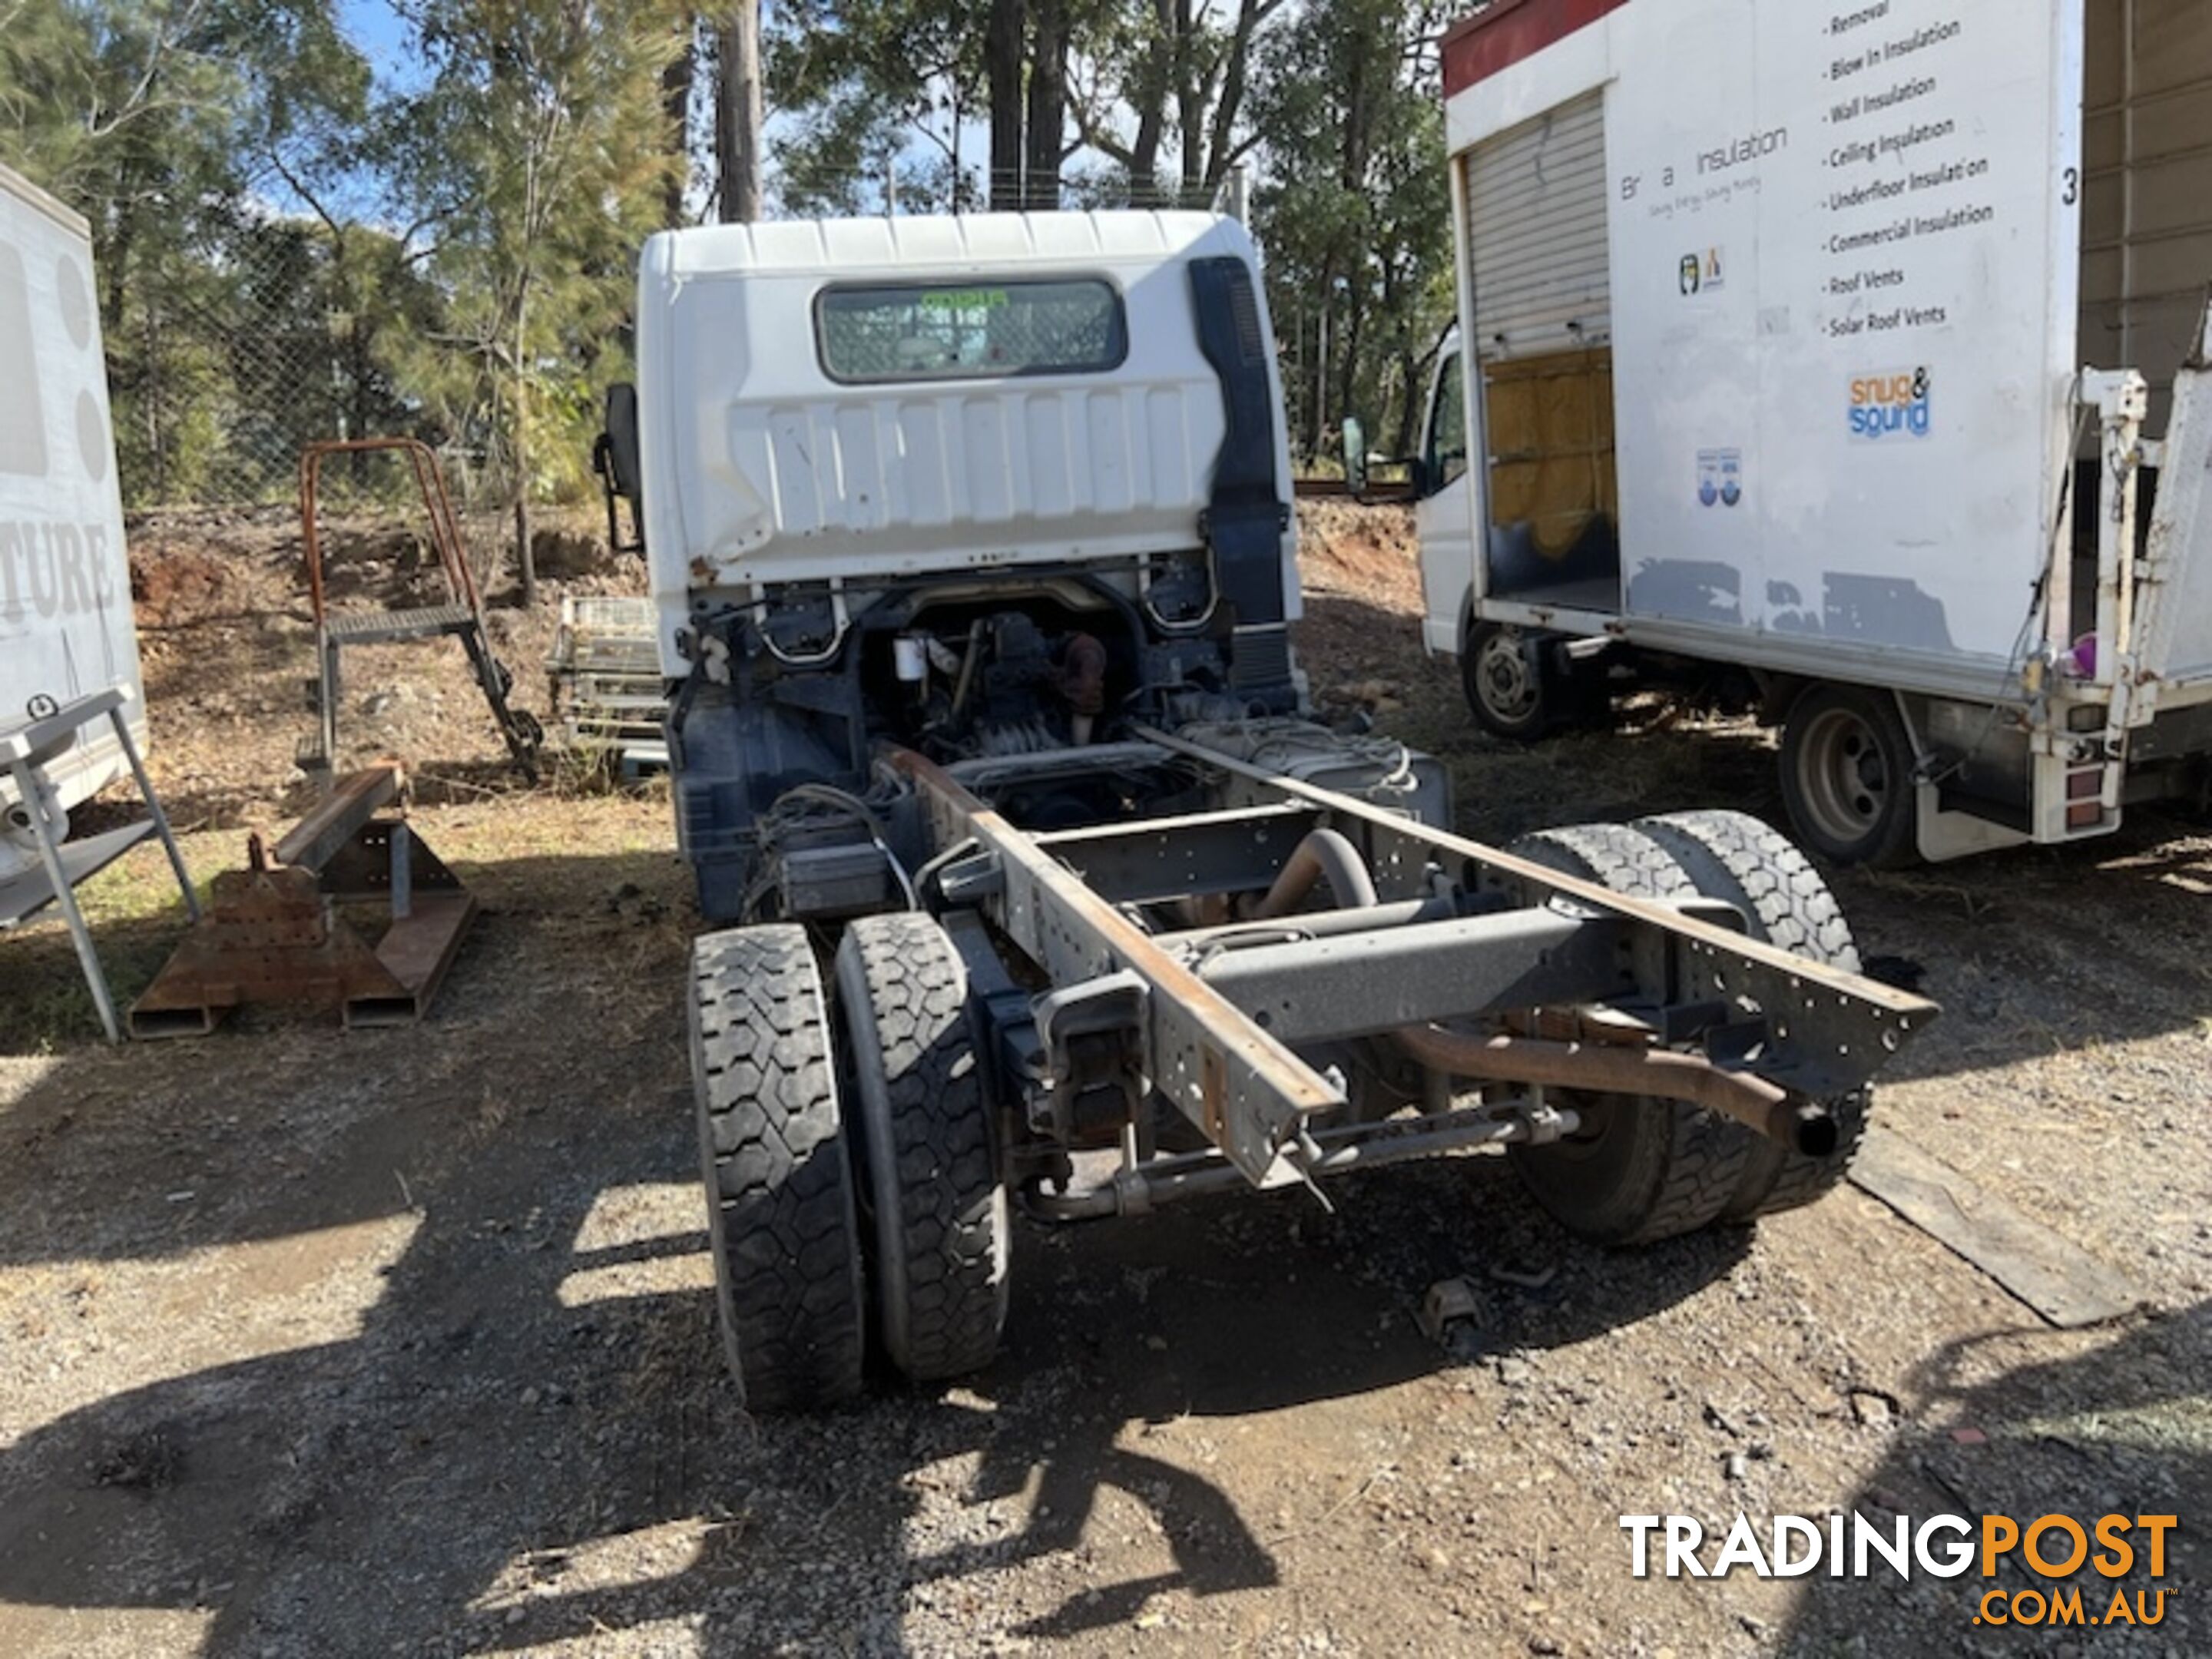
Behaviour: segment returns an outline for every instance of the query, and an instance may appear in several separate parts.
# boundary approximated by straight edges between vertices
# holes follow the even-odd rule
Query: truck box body
[[[2137,369],[2149,386],[2143,439],[2167,435],[2177,380],[2203,329],[2212,254],[2212,8],[2183,0],[1847,0],[1790,7],[1741,0],[1501,0],[1447,37],[1443,68],[1461,266],[1465,414],[1481,464],[1468,469],[1466,541],[1424,532],[1431,645],[1452,650],[1472,614],[1794,674],[2024,706],[2037,700],[2029,663],[2100,635],[2057,702],[2102,702],[2116,672],[2155,681],[2167,714],[2212,696],[2212,527],[2144,468],[2141,516],[2165,561],[2118,622],[2098,604],[2120,550],[2100,535],[2100,416],[2081,368]]]
[[[36,712],[112,686],[130,688],[134,737],[143,746],[144,714],[106,383],[87,226],[80,217],[6,168],[0,167],[0,726],[21,723]],[[74,750],[47,766],[46,775],[64,807],[85,799],[121,773],[125,758],[104,722],[87,731]],[[10,786],[0,778],[0,801],[12,798]]]

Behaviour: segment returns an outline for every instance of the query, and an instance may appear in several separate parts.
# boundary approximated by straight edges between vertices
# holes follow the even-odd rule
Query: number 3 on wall
[[[2078,204],[2080,191],[2080,173],[2078,168],[2069,167],[2064,169],[2062,175],[2063,181],[2062,204],[2069,207]]]

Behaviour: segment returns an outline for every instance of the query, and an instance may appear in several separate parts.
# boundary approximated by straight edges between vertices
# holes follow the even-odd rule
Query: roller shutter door
[[[1564,103],[1541,117],[1485,141],[1470,150],[1466,163],[1476,352],[1488,362],[1601,345],[1609,340],[1609,263],[1602,91]]]
[[[2088,9],[2084,106],[2081,356],[2089,367],[2139,368],[2153,386],[2150,434],[2165,432],[2174,373],[2193,340],[2212,274],[2212,7],[2201,0],[2112,0]]]

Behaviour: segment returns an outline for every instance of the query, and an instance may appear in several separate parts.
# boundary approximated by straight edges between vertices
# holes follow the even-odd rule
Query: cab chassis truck
[[[1138,1214],[1207,1192],[1301,1184],[1407,1160],[1502,1146],[1553,1214],[1595,1239],[1635,1243],[1804,1203],[1836,1184],[1866,1127],[1870,1077],[1936,1011],[1860,975],[1846,924],[1810,865],[1755,820],[1717,812],[1540,832],[1503,851],[1452,835],[1442,769],[1393,742],[1311,724],[1286,633],[1298,605],[1280,391],[1254,249],[1235,222],[1201,214],[1121,213],[855,220],[690,228],[651,238],[641,259],[636,385],[611,392],[600,470],[642,526],[658,611],[677,825],[708,923],[690,962],[690,1038],[718,1300],[732,1367],[753,1409],[814,1408],[855,1395],[876,1358],[915,1382],[954,1377],[992,1359],[1006,1311],[1012,1211],[1047,1224]]]

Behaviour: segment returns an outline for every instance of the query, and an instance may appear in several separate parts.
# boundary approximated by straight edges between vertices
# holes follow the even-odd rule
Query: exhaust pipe
[[[1724,1071],[1703,1056],[1657,1048],[1550,1041],[1508,1036],[1484,1038],[1429,1024],[1402,1028],[1395,1034],[1398,1042],[1419,1063],[1439,1073],[1471,1079],[1684,1101],[1729,1116],[1813,1158],[1832,1155],[1840,1140],[1834,1116],[1819,1103],[1795,1099],[1777,1085],[1747,1073]]]
[[[1310,832],[1292,852],[1271,888],[1252,912],[1254,920],[1276,919],[1287,915],[1308,896],[1318,880],[1326,876],[1338,908],[1347,910],[1371,908],[1379,902],[1372,877],[1359,851],[1347,837],[1334,830],[1321,829]]]

